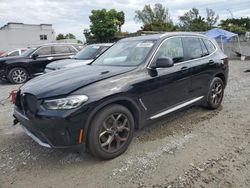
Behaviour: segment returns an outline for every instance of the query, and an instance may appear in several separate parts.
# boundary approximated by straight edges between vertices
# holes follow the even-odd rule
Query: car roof
[[[56,46],[67,45],[71,46],[74,45],[72,46],[76,45],[83,46],[83,44],[73,43],[45,43],[47,44],[33,45],[28,47],[31,48],[36,48],[46,46]]]
[[[121,39],[121,41],[125,41],[142,40],[158,40],[160,39],[169,37],[174,36],[195,36],[204,37],[208,38],[206,36],[199,33],[191,32],[164,32],[166,33],[153,34],[149,35],[145,35],[133,37],[125,38],[126,39]]]
[[[108,46],[108,47],[113,45],[115,43],[99,43],[95,44],[90,44],[86,46]]]

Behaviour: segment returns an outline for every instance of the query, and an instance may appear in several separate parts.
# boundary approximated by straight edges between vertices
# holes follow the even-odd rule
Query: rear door
[[[208,58],[210,53],[205,45],[202,38],[196,37],[185,37],[184,36],[183,41],[187,56],[187,60],[188,60],[192,75],[191,83],[190,96],[195,97],[200,97],[205,95],[210,81],[211,73],[214,67],[213,66],[215,65],[212,59]]]
[[[158,58],[163,57],[168,57],[173,59],[174,63],[174,67],[164,68],[159,68],[155,70],[152,70],[148,77],[149,77],[143,84],[147,88],[147,92],[143,93],[144,94],[140,97],[147,108],[148,115],[153,117],[157,114],[173,107],[189,99],[189,91],[191,84],[191,74],[188,63],[184,62],[185,60],[183,45],[181,37],[174,37],[164,41],[156,53],[153,62],[155,62]]]
[[[72,46],[66,45],[55,45],[57,46],[52,46],[52,47],[53,60],[59,60],[69,58],[77,53],[77,51],[75,49],[74,50]]]

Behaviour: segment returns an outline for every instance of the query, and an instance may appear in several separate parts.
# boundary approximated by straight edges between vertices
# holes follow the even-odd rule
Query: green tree
[[[171,31],[175,30],[175,28],[171,19],[170,18],[168,11],[168,9],[162,6],[164,5],[161,4],[155,4],[153,10],[150,5],[145,5],[143,9],[141,10],[136,10],[135,12],[135,16],[134,18],[136,22],[141,23],[144,25],[141,28],[142,30],[147,31]]]
[[[76,39],[75,35],[71,34],[73,33],[69,33],[65,35],[65,39]]]
[[[88,44],[95,43],[96,42],[96,38],[92,35],[90,30],[88,29],[84,29],[83,33],[85,37],[87,45]]]
[[[118,12],[114,9],[108,10],[108,12],[105,8],[101,10],[93,10],[91,11],[91,15],[89,16],[91,24],[90,27],[90,31],[85,30],[84,35],[85,33],[86,40],[89,40],[99,42],[111,42],[114,38],[119,29],[120,31],[121,29],[122,24],[123,25],[125,20],[124,16],[124,12]]]
[[[61,33],[57,35],[56,40],[69,39],[76,39],[76,37],[71,33],[67,33],[69,34],[64,35]]]
[[[199,11],[197,8],[193,8],[187,12],[182,16],[179,16],[180,25],[179,26],[181,30],[188,31],[205,31],[210,29],[213,28],[219,18],[219,16],[215,14],[215,12],[211,9],[206,9],[207,14],[206,18],[201,16],[199,13]]]
[[[60,33],[60,34],[57,35],[56,40],[60,40],[65,39],[65,36],[64,35]]]
[[[116,19],[117,17],[117,22],[116,25],[118,26],[118,30],[120,34],[121,32],[121,26],[124,24],[125,20],[125,15],[123,11],[119,11],[121,12],[117,12]]]
[[[250,30],[250,18],[246,17],[248,18],[232,18],[224,20],[221,20],[221,21],[219,25],[222,29],[228,30],[238,34],[244,34],[245,32]]]
[[[206,8],[208,9],[206,9],[207,16],[206,20],[208,27],[208,29],[212,29],[213,27],[217,22],[219,18],[219,16],[214,13],[216,12],[211,9]]]

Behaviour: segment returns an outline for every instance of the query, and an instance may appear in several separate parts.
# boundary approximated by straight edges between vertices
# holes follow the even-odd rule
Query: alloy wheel
[[[213,85],[211,95],[211,101],[214,105],[218,105],[221,101],[223,96],[223,85],[221,83],[217,82]]]
[[[113,153],[120,150],[122,148],[129,138],[130,128],[130,123],[128,118],[125,114],[121,113],[114,113],[107,117],[103,123],[102,127],[99,134],[99,142],[101,146],[101,147],[104,151],[109,153]]]
[[[12,78],[15,83],[22,83],[26,81],[27,77],[27,75],[25,71],[20,69],[15,70],[12,74]]]

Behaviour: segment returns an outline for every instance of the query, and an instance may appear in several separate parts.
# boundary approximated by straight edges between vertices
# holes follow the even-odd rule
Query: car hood
[[[4,62],[9,61],[10,62],[19,60],[24,59],[26,58],[22,56],[14,56],[12,57],[0,57],[0,62]]]
[[[78,66],[85,65],[93,61],[94,60],[88,60],[72,59],[67,59],[63,60],[55,61],[47,65],[46,68],[52,69],[54,70],[64,68],[70,67],[74,67]]]
[[[62,95],[66,95],[76,90],[85,86],[101,80],[127,72],[136,68],[134,67],[125,67],[105,66],[87,65],[85,66],[77,67],[69,69],[64,69],[45,74],[37,77],[29,81],[21,87],[21,93],[29,93],[35,95],[38,99],[45,98]]]

